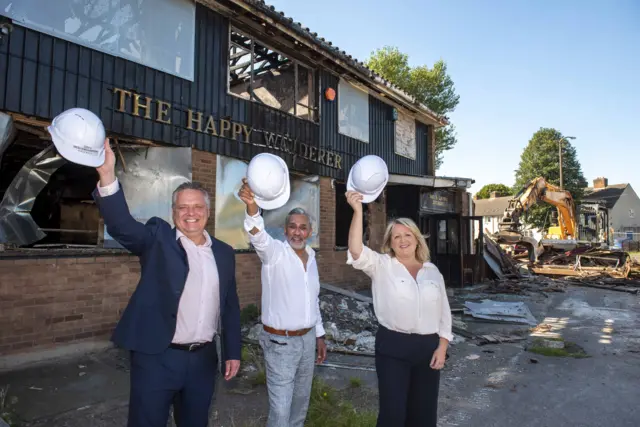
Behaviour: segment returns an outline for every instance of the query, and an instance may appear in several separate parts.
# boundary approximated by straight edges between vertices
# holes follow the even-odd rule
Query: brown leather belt
[[[292,331],[282,330],[275,329],[265,325],[263,325],[264,330],[269,333],[282,336],[302,336],[308,333],[311,329],[312,328],[308,328],[299,330]]]

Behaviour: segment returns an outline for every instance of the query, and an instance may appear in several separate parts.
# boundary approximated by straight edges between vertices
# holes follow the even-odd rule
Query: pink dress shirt
[[[176,329],[172,342],[178,344],[206,342],[211,342],[219,329],[220,307],[219,278],[217,267],[211,247],[211,239],[207,232],[203,232],[206,240],[203,245],[197,245],[178,230],[176,230],[176,238],[180,240],[187,254],[189,266],[189,271],[178,309]]]
[[[204,244],[199,246],[185,236],[178,230],[176,230],[176,239],[179,239],[186,252],[189,266],[189,271],[178,308],[176,330],[172,342],[178,344],[187,344],[213,341],[215,334],[219,332],[220,306],[219,277],[216,262],[211,247],[212,243],[209,235],[205,230],[204,235],[206,240]],[[120,188],[117,178],[113,183],[105,187],[98,186],[98,190],[101,197],[106,197],[116,193]]]

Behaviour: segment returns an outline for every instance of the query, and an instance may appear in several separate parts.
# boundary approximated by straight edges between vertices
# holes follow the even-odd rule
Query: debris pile
[[[592,245],[577,245],[574,249],[568,250],[546,245],[536,248],[536,257],[530,257],[526,254],[515,254],[504,249],[511,246],[498,243],[488,232],[484,239],[484,259],[497,278],[484,291],[485,293],[502,294],[525,294],[531,292],[564,292],[567,285],[587,286],[636,294],[640,293],[640,264],[625,251],[613,249],[606,249]],[[530,258],[536,258],[535,263]]]

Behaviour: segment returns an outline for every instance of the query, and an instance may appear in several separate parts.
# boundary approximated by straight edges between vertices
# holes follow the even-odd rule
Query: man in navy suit
[[[139,257],[141,265],[141,278],[116,328],[112,338],[115,344],[131,352],[129,427],[166,427],[171,406],[175,401],[178,425],[186,427],[206,427],[217,374],[218,360],[215,337],[220,334],[226,381],[232,379],[239,371],[241,348],[240,313],[235,277],[235,254],[232,247],[210,236],[205,230],[210,211],[210,196],[199,184],[189,182],[181,185],[174,191],[172,205],[174,228],[158,217],[151,218],[146,224],[136,221],[131,215],[115,174],[115,155],[105,140],[105,163],[97,169],[101,181],[93,195],[103,217],[109,234],[124,247]]]

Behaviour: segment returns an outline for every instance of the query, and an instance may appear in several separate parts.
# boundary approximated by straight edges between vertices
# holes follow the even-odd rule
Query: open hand
[[[236,376],[239,370],[240,366],[240,361],[238,360],[229,360],[224,364],[226,365],[225,376],[225,380],[229,381],[230,380]]]
[[[360,193],[353,191],[347,191],[345,195],[348,203],[356,213],[362,211],[362,201],[363,197]]]

